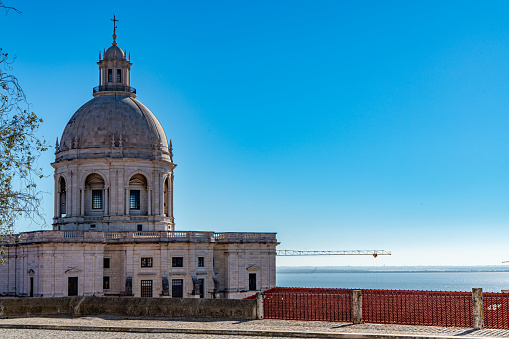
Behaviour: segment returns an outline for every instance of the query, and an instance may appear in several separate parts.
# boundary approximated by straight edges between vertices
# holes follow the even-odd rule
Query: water
[[[277,282],[277,286],[286,287],[346,288],[369,289],[389,289],[412,290],[457,291],[470,291],[474,288],[482,288],[484,292],[499,292],[503,289],[509,289],[509,272],[399,272],[395,273],[381,272],[376,273],[372,272],[356,273],[295,273],[281,272],[279,269],[276,275]]]

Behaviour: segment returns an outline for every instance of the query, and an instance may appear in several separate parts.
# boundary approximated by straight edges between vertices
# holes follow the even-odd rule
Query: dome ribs
[[[145,106],[134,98],[117,94],[97,96],[81,106],[71,118],[65,128],[60,141],[60,147],[57,158],[85,158],[89,156],[94,158],[115,156],[130,157],[139,156],[145,158],[155,156],[165,158],[170,161],[167,138],[161,125],[153,113]],[[74,146],[81,150],[77,153],[62,154]],[[122,152],[112,151],[112,147],[118,147],[126,149]],[[154,148],[161,151],[165,154],[154,153]]]

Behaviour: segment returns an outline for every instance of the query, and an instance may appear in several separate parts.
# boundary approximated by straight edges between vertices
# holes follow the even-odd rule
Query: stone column
[[[83,216],[85,215],[85,187],[81,187],[81,199],[80,206],[81,208],[80,215]]]
[[[66,196],[66,216],[72,216],[77,215],[76,211],[77,207],[72,205],[73,200],[74,202],[78,200],[77,198],[73,198],[72,193],[73,195],[73,173],[74,172],[70,171],[68,179],[68,183],[66,180],[66,191],[67,189]]]
[[[61,216],[61,200],[60,198],[61,192],[59,189],[56,191],[55,198],[55,217],[57,218]]]
[[[483,304],[482,288],[473,288],[472,290],[473,306],[473,326],[474,330],[479,330],[484,328]]]
[[[116,207],[115,208],[115,215],[123,215],[125,211],[125,207],[123,205],[123,200],[125,195],[122,191],[122,186],[124,186],[123,179],[124,170],[122,168],[121,170],[117,169],[116,172],[116,180],[115,193],[113,197],[112,195],[112,202],[113,200]]]
[[[72,216],[71,215],[71,203],[70,205],[71,197],[70,199],[71,195],[70,187],[69,187],[66,182],[66,190],[65,199],[64,204],[65,202],[65,207],[66,217]]]
[[[81,294],[79,290],[78,296],[92,296],[94,291],[93,292],[94,280],[94,257],[95,257],[94,253],[89,246],[84,246],[86,247],[82,247],[84,260],[84,266],[82,272],[79,276],[78,281],[78,288],[81,292]]]
[[[351,293],[353,293],[352,298],[352,308],[353,324],[361,324],[363,323],[362,316],[362,291],[360,290],[355,290]]]
[[[170,219],[171,217],[171,222],[174,223],[173,212],[173,181],[174,179],[173,170],[170,175],[169,188],[168,192],[169,198],[167,202],[169,205],[168,209],[169,215]],[[174,227],[174,225],[172,228],[173,231]]]
[[[161,175],[159,175],[159,178],[158,183],[160,188],[159,191],[160,192],[159,197],[160,195],[159,206],[160,210],[158,215],[165,216],[165,208],[164,203],[166,199],[165,198],[165,194],[164,184],[165,182],[164,175],[161,179]]]
[[[105,203],[104,210],[104,215],[109,215],[109,202],[108,195],[109,187],[106,186],[103,191],[104,191],[104,199]]]
[[[160,215],[163,213],[160,213],[159,208],[161,204],[160,203],[160,199],[162,196],[160,193],[161,188],[160,181],[160,176],[159,172],[155,171],[152,171],[152,176],[153,180],[151,182],[155,186],[151,187],[153,188],[153,195],[152,199],[153,199],[152,205],[153,203],[152,214],[155,215]]]
[[[58,191],[58,180],[56,174],[54,177],[55,182],[54,193],[55,191],[54,204],[54,217],[57,218],[58,216],[58,198],[56,197],[59,197]]]
[[[110,180],[111,186],[109,190],[109,197],[110,201],[109,214],[112,215],[117,215],[117,209],[116,205],[118,204],[117,193],[117,186],[116,182],[118,174],[118,170],[110,170]]]
[[[64,267],[64,253],[66,253],[62,250],[68,247],[64,247],[55,251],[54,268],[55,275],[54,280],[55,289],[54,296],[57,297],[63,297],[67,295],[66,290],[67,292],[67,282],[64,275],[65,268]]]
[[[94,293],[95,295],[104,296],[103,283],[103,278],[104,274],[103,270],[104,254],[104,246],[100,245],[97,245],[95,251],[96,249],[96,253],[95,260],[96,260],[95,267],[95,286]],[[111,287],[111,276],[110,278],[110,289]]]
[[[26,249],[22,247],[20,252],[21,260],[21,266],[22,266],[20,271],[22,283],[22,289],[21,293],[23,293],[23,295],[28,296],[28,284],[27,286],[28,278],[26,272],[28,271],[27,266],[27,262],[26,264],[27,258],[26,253]]]
[[[125,187],[125,215],[129,215],[130,205],[130,194],[129,187]]]
[[[42,287],[40,291],[41,294],[46,297],[54,297],[54,269],[53,246],[45,249],[41,254],[41,259],[42,263],[41,268],[39,271],[39,274],[43,283]]]
[[[133,245],[129,245],[125,250],[125,275],[126,287],[125,292],[126,292],[126,296],[134,296],[135,294],[133,277],[135,276],[134,262],[135,258]],[[129,294],[128,292],[130,291],[126,291],[130,288],[131,290]],[[136,265],[139,265],[139,262],[136,262]],[[130,282],[130,287],[129,284],[129,280]]]
[[[152,201],[151,197],[152,193],[152,188],[147,188],[147,200],[148,204],[147,208],[147,214],[148,216],[152,215]]]
[[[260,320],[264,319],[263,300],[263,296],[262,292],[256,292],[256,319]]]

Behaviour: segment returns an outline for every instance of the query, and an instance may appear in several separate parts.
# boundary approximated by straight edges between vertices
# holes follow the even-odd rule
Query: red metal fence
[[[509,294],[505,293],[483,293],[483,301],[484,323],[484,328],[509,329]]]
[[[408,291],[400,290],[362,290],[362,317],[364,322],[369,323],[415,325],[473,328],[473,301],[471,292]],[[264,305],[264,317],[270,319],[305,320],[340,322],[352,322],[352,289],[289,288],[276,287],[263,293]],[[509,329],[509,294],[497,293],[483,293],[484,327],[489,328]]]
[[[454,327],[473,327],[473,315],[472,294],[468,292],[444,292],[422,291],[382,290],[362,290],[362,296],[363,320],[368,323],[393,324],[416,325]]]
[[[270,319],[301,320],[329,321],[334,322],[352,322],[352,290],[344,289],[317,289],[295,288],[280,288],[278,287],[264,292],[264,317]]]
[[[326,289],[288,288],[276,287],[263,293],[263,313],[265,318],[270,319],[303,320],[350,322],[352,321],[352,290],[342,289]]]

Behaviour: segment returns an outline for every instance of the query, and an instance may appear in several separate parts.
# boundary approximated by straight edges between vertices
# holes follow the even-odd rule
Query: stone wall
[[[59,298],[0,298],[0,317],[19,316],[59,315],[80,316],[107,315],[125,317],[150,317],[173,318],[205,318],[228,319],[256,319],[256,300],[207,299],[133,298],[98,297],[63,297]]]

